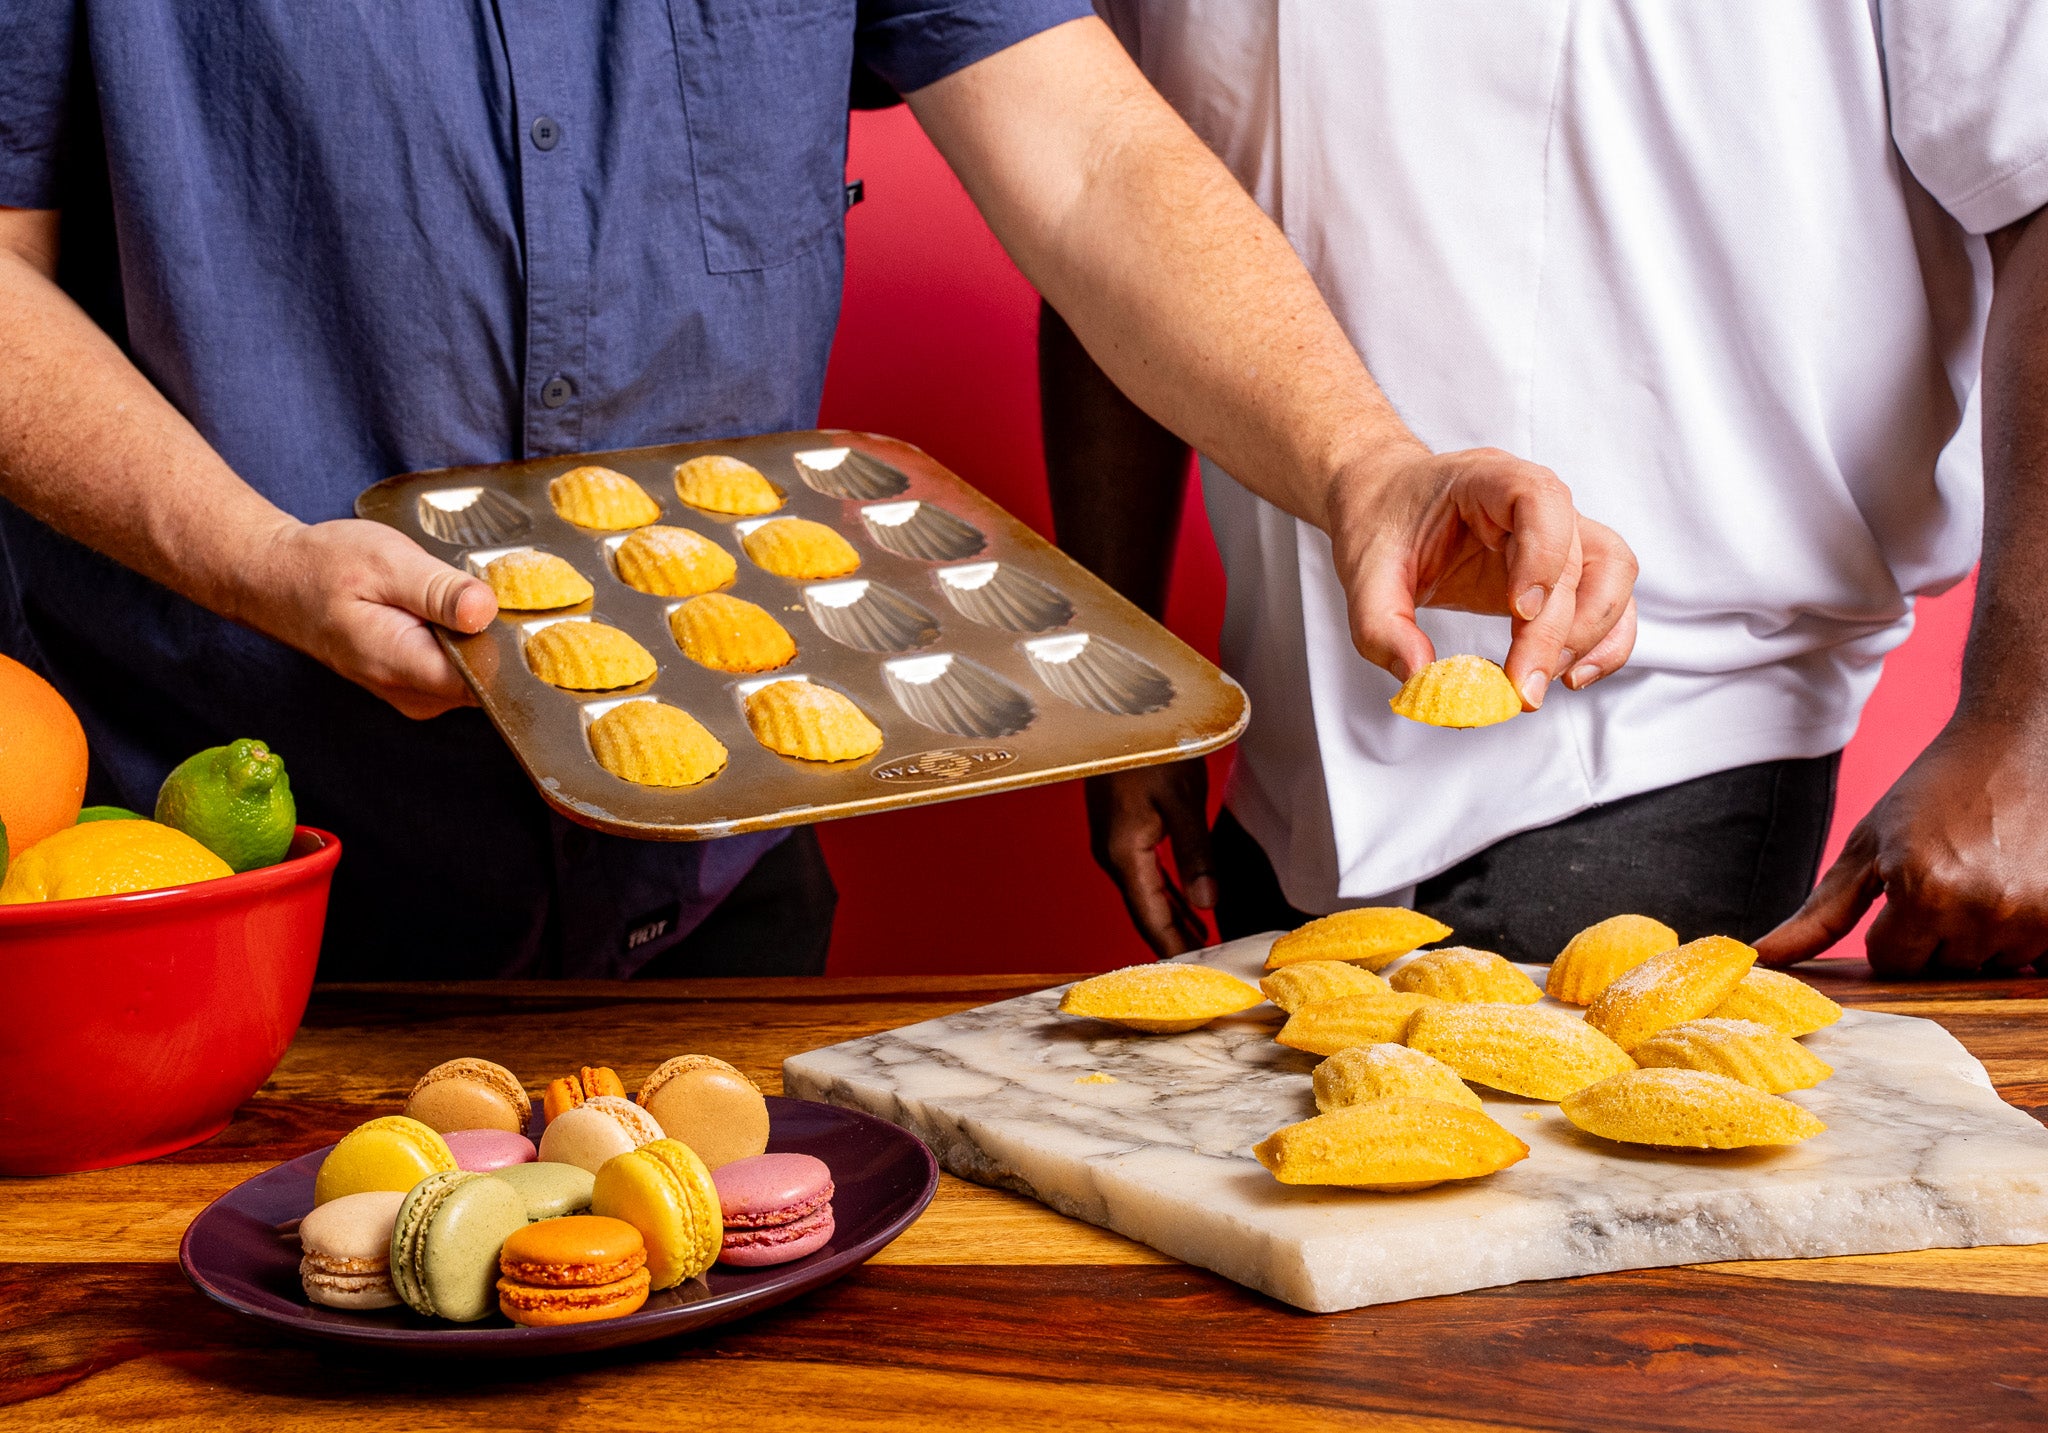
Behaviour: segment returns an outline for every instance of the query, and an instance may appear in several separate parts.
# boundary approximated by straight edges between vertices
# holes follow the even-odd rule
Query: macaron
[[[626,1090],[618,1075],[610,1067],[582,1067],[578,1072],[552,1080],[544,1091],[544,1117],[550,1122],[568,1110],[579,1106],[588,1098],[608,1096],[625,1097]]]
[[[532,1223],[508,1236],[500,1252],[499,1306],[509,1320],[525,1326],[550,1326],[588,1322],[628,1315],[643,1306],[650,1291],[644,1239],[634,1226],[614,1218],[578,1215]]]
[[[689,1146],[712,1170],[738,1159],[761,1155],[767,1148],[770,1115],[758,1087],[743,1073],[724,1061],[705,1055],[684,1055],[667,1060],[645,1079],[635,1099],[657,1119],[664,1134]]]
[[[531,1117],[531,1100],[515,1075],[503,1066],[479,1058],[458,1058],[435,1066],[419,1079],[408,1098],[405,1113],[439,1132],[487,1128],[523,1133]]]
[[[356,1310],[394,1306],[400,1302],[391,1281],[389,1258],[392,1232],[405,1195],[400,1191],[378,1190],[342,1196],[317,1207],[302,1219],[297,1230],[301,1248],[300,1279],[309,1302],[334,1308]]]
[[[597,1173],[591,1203],[591,1213],[625,1220],[639,1231],[645,1244],[651,1289],[666,1289],[705,1273],[717,1259],[724,1234],[717,1189],[703,1161],[687,1146],[673,1139],[661,1139],[608,1161]]]
[[[835,1188],[828,1165],[811,1155],[775,1152],[732,1162],[714,1172],[724,1229],[719,1261],[736,1267],[758,1267],[789,1262],[818,1251],[828,1243],[836,1229],[831,1201]]]
[[[428,1176],[406,1194],[395,1221],[389,1253],[392,1283],[402,1302],[419,1313],[460,1322],[474,1322],[495,1310],[499,1252],[507,1236],[527,1225],[525,1200],[512,1185],[490,1174],[453,1170]]]
[[[534,1161],[537,1147],[525,1135],[499,1129],[469,1129],[446,1132],[443,1138],[454,1157],[458,1168],[475,1172],[492,1172]]]
[[[539,1146],[539,1158],[544,1161],[573,1164],[595,1174],[608,1160],[662,1137],[663,1130],[648,1113],[621,1097],[594,1097],[547,1124]]]
[[[573,1165],[549,1161],[513,1165],[493,1172],[493,1176],[511,1184],[526,1200],[528,1221],[558,1218],[582,1212],[589,1207],[594,1180],[592,1172]]]
[[[404,1116],[387,1116],[367,1121],[343,1137],[326,1157],[316,1175],[314,1202],[316,1207],[351,1194],[380,1190],[404,1192],[432,1173],[455,1170],[455,1158],[441,1135],[425,1124]]]

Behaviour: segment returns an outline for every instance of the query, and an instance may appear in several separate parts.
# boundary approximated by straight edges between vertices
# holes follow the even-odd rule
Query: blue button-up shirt
[[[1091,7],[1072,0],[12,0],[0,10],[0,205],[65,210],[61,279],[245,481],[308,522],[348,516],[356,493],[384,476],[413,469],[813,426],[840,295],[848,84],[857,63],[905,93]],[[0,504],[0,536],[15,580],[0,583],[0,641],[28,646],[78,708],[89,732],[98,796],[147,810],[164,773],[193,749],[253,734],[285,754],[304,815],[345,840],[322,971],[331,978],[538,973],[621,975],[688,932],[775,840],[771,835],[684,846],[625,842],[569,825],[548,812],[477,712],[415,724],[298,654],[205,612]],[[627,946],[664,919],[662,938]]]

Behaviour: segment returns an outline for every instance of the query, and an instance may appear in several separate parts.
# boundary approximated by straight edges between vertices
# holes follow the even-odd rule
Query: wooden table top
[[[631,1084],[669,1054],[719,1053],[776,1091],[785,1055],[1039,989],[1066,976],[321,987],[277,1074],[212,1142],[139,1167],[42,1179],[0,1180],[0,1425],[56,1429],[151,1421],[211,1428],[516,1429],[758,1426],[776,1429],[1093,1426],[1146,1429],[1691,1429],[2039,1427],[2048,1422],[2048,1246],[1698,1266],[1511,1286],[1330,1315],[1308,1315],[1023,1199],[946,1177],[927,1215],[868,1266],[802,1300],[718,1331],[590,1358],[490,1366],[417,1363],[280,1341],[200,1297],[175,1265],[179,1235],[205,1203],[244,1178],[397,1108],[419,1072],[457,1054],[499,1059],[533,1085],[586,1061],[614,1064]],[[1978,1055],[2007,1100],[2048,1120],[2048,980],[1883,986],[1859,964],[1832,963],[1809,977],[1845,1004],[1936,1018]]]

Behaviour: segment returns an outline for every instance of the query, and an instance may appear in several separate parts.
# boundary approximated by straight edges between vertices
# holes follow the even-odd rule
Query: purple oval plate
[[[222,1195],[192,1220],[180,1245],[180,1265],[198,1290],[236,1313],[296,1336],[427,1355],[461,1357],[576,1353],[633,1344],[704,1328],[757,1313],[847,1274],[896,1238],[922,1213],[936,1191],[938,1168],[929,1150],[911,1134],[872,1116],[818,1103],[769,1096],[772,1151],[806,1152],[827,1162],[834,1177],[835,1234],[824,1249],[787,1265],[738,1270],[721,1264],[699,1279],[651,1295],[642,1309],[622,1318],[558,1327],[520,1327],[496,1314],[474,1324],[455,1324],[425,1317],[402,1307],[357,1313],[308,1304],[298,1278],[299,1246],[289,1232],[311,1208],[315,1175],[331,1145],[260,1173]]]

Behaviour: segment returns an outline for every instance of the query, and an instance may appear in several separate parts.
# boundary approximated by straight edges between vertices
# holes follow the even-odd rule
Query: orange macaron
[[[497,1284],[501,1312],[514,1323],[529,1326],[552,1326],[609,1319],[633,1313],[645,1303],[649,1290],[645,1245],[639,1230],[622,1220],[594,1215],[574,1215],[532,1223],[506,1237],[500,1252],[501,1277]]]

